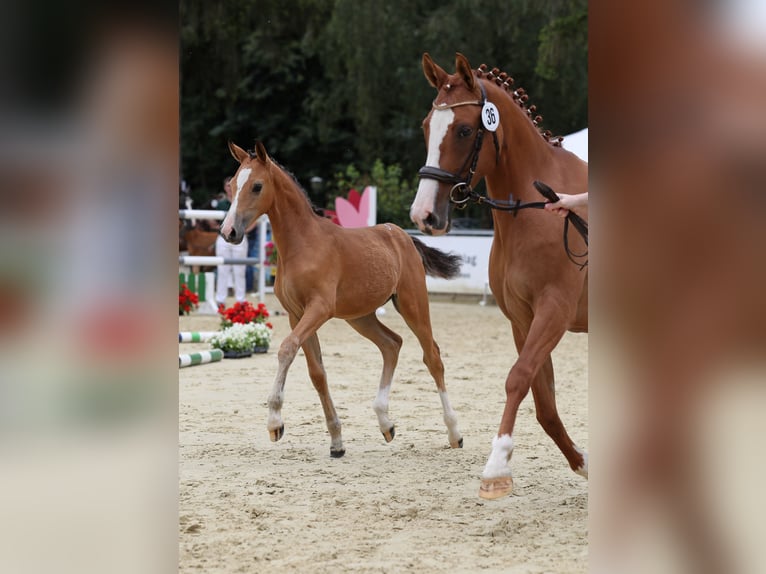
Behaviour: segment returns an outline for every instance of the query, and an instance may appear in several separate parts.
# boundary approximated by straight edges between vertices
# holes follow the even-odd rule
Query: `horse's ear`
[[[257,159],[265,163],[269,156],[264,145],[260,140],[256,140],[255,145],[255,150]]]
[[[422,61],[422,65],[425,76],[431,85],[438,90],[447,82],[448,75],[442,68],[435,64],[427,52],[423,54]]]
[[[455,63],[456,72],[463,80],[467,88],[472,91],[475,89],[475,77],[467,58],[461,53],[457,52]]]
[[[243,149],[238,146],[231,141],[228,141],[228,146],[230,151],[232,155],[240,164],[249,157],[248,153]]]

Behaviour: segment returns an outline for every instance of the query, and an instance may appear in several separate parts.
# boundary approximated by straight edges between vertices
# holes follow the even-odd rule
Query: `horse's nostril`
[[[434,213],[429,213],[428,215],[423,221],[424,224],[431,227],[435,226],[436,219],[433,214]]]

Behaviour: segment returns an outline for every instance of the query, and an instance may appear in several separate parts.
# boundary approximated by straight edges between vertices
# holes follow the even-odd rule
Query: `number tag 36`
[[[482,109],[481,114],[483,125],[487,130],[495,132],[499,125],[499,112],[496,106],[490,102],[485,102]]]

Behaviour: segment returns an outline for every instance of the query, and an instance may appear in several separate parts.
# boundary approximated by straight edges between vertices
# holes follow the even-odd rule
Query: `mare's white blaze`
[[[389,397],[391,388],[390,385],[380,388],[372,406],[378,418],[381,432],[387,432],[393,426],[388,416]]]
[[[576,446],[575,445],[575,450],[583,456],[584,461],[583,465],[579,468],[575,470],[575,473],[588,479],[588,453]]]
[[[251,168],[246,168],[241,170],[240,170],[234,183],[235,183],[231,205],[223,222],[222,229],[224,236],[228,236],[231,230],[233,223],[234,215],[236,212],[239,193],[248,179],[251,173]]]
[[[426,166],[440,168],[440,147],[448,130],[454,119],[454,112],[450,109],[445,110],[433,110],[429,124],[429,136]],[[422,223],[434,209],[435,202],[438,189],[438,181],[431,179],[421,179],[418,186],[418,190],[410,211],[411,220],[422,228]]]
[[[440,391],[439,396],[442,404],[444,415],[444,420],[448,430],[448,435],[451,443],[461,439],[460,434],[458,429],[456,413],[452,407],[446,391]]]
[[[504,434],[500,436],[495,436],[492,441],[492,450],[488,460],[482,473],[482,478],[495,478],[505,476],[512,476],[511,470],[508,464],[510,458],[514,447],[513,440],[511,435]]]

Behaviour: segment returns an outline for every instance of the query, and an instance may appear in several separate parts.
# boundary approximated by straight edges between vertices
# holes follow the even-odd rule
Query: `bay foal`
[[[389,393],[402,341],[401,337],[380,322],[374,312],[390,299],[418,340],[424,352],[423,359],[438,388],[450,444],[453,448],[463,446],[456,415],[449,401],[444,381],[444,369],[438,345],[433,340],[425,278],[426,273],[443,278],[452,278],[459,272],[459,256],[448,255],[426,246],[395,225],[388,223],[366,228],[345,229],[316,214],[306,195],[292,176],[271,159],[262,143],[257,141],[254,152],[249,152],[230,142],[229,149],[240,165],[233,179],[233,202],[221,226],[221,234],[229,243],[240,243],[249,225],[264,213],[268,215],[278,253],[278,266],[274,292],[289,315],[292,331],[281,343],[278,354],[279,364],[273,389],[269,399],[268,428],[272,442],[283,437],[284,427],[281,414],[286,376],[299,348],[303,348],[311,380],[320,397],[331,439],[330,455],[338,458],[345,453],[341,435],[341,425],[329,392],[317,331],[325,322],[334,317],[344,319],[360,334],[374,343],[383,355],[383,367],[378,393],[372,405],[386,442],[394,440],[395,428],[388,415]]]

